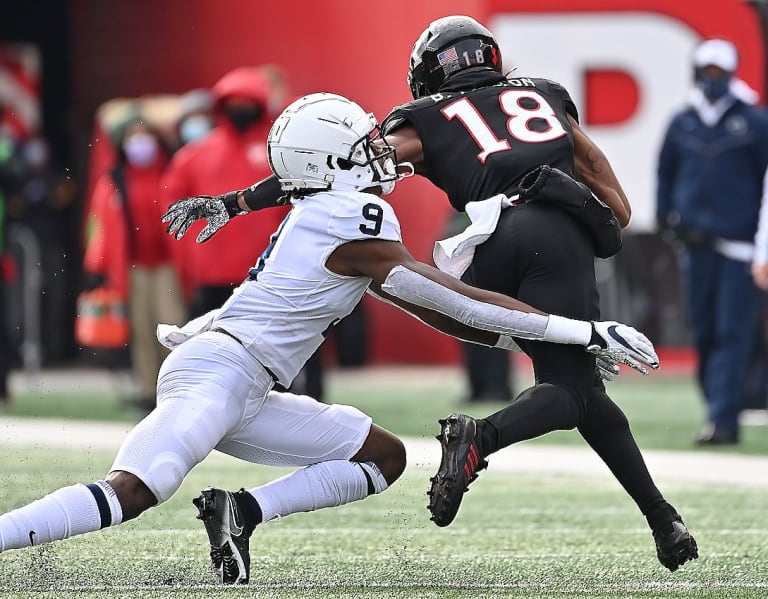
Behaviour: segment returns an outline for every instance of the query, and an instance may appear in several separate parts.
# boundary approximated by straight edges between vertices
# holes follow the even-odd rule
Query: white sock
[[[377,466],[371,462],[360,463],[343,460],[333,460],[308,466],[267,484],[248,491],[258,502],[262,511],[262,520],[265,522],[279,516],[285,516],[293,513],[311,511],[326,507],[336,506],[365,498],[370,494],[369,483],[373,493],[379,493],[385,490],[388,485]]]
[[[80,484],[62,488],[38,500],[0,516],[0,552],[55,541],[120,523],[122,519],[122,510],[114,490],[103,480],[88,485]]]

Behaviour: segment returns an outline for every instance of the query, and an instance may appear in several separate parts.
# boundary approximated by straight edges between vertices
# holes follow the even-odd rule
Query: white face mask
[[[140,167],[144,167],[148,166],[154,162],[158,153],[158,142],[151,134],[145,133],[137,133],[127,138],[123,144],[123,149],[129,163],[133,166]]]
[[[184,144],[187,144],[203,137],[211,130],[213,124],[210,118],[204,115],[195,115],[186,119],[181,125],[179,133],[181,140]]]

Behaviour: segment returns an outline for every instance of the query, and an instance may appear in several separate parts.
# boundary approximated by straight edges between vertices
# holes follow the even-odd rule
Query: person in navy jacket
[[[756,104],[757,94],[735,76],[738,65],[738,53],[733,43],[722,38],[703,41],[695,50],[693,61],[695,86],[688,105],[673,117],[664,137],[658,160],[657,216],[661,230],[671,233],[680,244],[689,316],[698,360],[698,382],[707,406],[707,424],[695,441],[701,445],[739,443],[739,416],[744,400],[744,381],[758,319],[759,293],[749,272],[754,253],[754,241],[763,190],[763,179],[768,163],[768,112]]]

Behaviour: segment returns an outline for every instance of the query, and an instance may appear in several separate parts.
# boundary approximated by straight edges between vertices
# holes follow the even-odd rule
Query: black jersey
[[[385,134],[409,123],[418,131],[423,146],[425,174],[437,187],[446,192],[453,207],[463,212],[466,203],[485,199],[500,193],[513,196],[522,177],[536,167],[547,164],[574,176],[573,131],[567,117],[568,113],[578,120],[578,112],[568,93],[561,85],[546,79],[525,77],[508,79],[497,75],[494,83],[462,90],[446,90],[395,108],[384,122]]]

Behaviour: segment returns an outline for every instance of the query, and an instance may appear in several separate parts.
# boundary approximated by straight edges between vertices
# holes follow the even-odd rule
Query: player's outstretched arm
[[[202,243],[208,240],[232,218],[248,212],[281,205],[282,193],[278,179],[273,175],[243,190],[237,190],[214,196],[204,195],[184,198],[173,203],[161,218],[162,222],[167,223],[167,232],[179,240],[194,222],[204,219],[208,222],[196,239],[197,243]]]
[[[415,260],[401,243],[390,241],[367,240],[344,244],[335,250],[326,264],[332,271],[349,276],[368,276],[372,278],[371,288],[375,294],[400,307],[429,325],[449,335],[484,345],[515,348],[513,338],[581,345],[608,362],[620,362],[646,374],[645,365],[658,368],[658,359],[650,341],[633,328],[619,323],[594,323],[549,315],[513,298],[470,286],[439,270]]]

